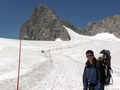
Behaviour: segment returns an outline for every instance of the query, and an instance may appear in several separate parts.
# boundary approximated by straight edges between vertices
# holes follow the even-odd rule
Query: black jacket
[[[105,80],[105,67],[103,62],[101,61],[97,61],[96,66],[98,69],[100,73],[100,81],[104,86]]]

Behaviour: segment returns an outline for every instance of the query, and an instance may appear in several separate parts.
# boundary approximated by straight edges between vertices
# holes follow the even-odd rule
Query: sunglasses
[[[92,57],[94,55],[86,55],[86,57]]]

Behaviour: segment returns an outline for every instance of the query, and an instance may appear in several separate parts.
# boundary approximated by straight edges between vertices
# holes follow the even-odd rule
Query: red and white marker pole
[[[17,89],[15,90],[19,90],[20,80],[20,70],[21,66],[20,68],[21,64],[21,40],[20,38],[19,47],[19,58],[18,67],[18,71],[17,84]]]

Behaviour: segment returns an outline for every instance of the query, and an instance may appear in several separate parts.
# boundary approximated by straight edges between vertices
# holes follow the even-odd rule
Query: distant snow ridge
[[[115,36],[114,34],[106,33],[100,33],[92,37],[93,38],[103,40],[115,40],[120,41],[120,39]]]
[[[81,36],[69,28],[65,26],[63,26],[68,32],[71,38],[71,40],[78,40],[80,37]]]
[[[75,32],[73,32],[75,31],[65,26],[63,26],[68,32],[70,36],[71,40],[77,40],[89,38],[89,36],[81,35]]]
[[[116,41],[120,41],[120,39],[115,36],[114,34],[106,33],[100,33],[94,36],[91,36],[81,35],[75,32],[73,31],[75,30],[72,30],[69,28],[65,26],[63,26],[68,32],[71,38],[71,40],[75,40],[86,39],[97,39],[101,40],[114,41],[112,40]]]

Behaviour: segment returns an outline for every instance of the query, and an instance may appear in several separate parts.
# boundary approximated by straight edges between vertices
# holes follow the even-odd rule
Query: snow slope
[[[115,36],[115,35],[107,33],[101,33],[99,34],[98,34],[94,36],[93,37],[93,38],[102,40],[106,40],[115,41],[113,40],[117,41],[120,41],[120,39]]]
[[[84,54],[85,54],[86,50],[91,49],[95,51],[95,55],[96,55],[100,52],[99,51],[105,48],[111,50],[112,56],[112,67],[114,72],[113,75],[114,82],[113,85],[108,86],[105,90],[119,90],[120,88],[119,84],[120,82],[120,63],[119,59],[120,47],[119,49],[120,44],[119,40],[114,38],[112,42],[112,40],[104,39],[108,37],[101,39],[96,38],[96,36],[92,37],[80,35],[76,33],[69,29],[69,28],[65,27],[69,32],[70,35],[72,39],[71,41],[53,41],[55,42],[49,41],[22,41],[22,47],[21,68],[20,89],[21,90],[82,90],[82,77],[85,61],[86,63],[86,58]],[[1,59],[0,68],[0,90],[16,90],[17,71],[18,59],[19,41],[15,40],[0,38],[0,61]]]

